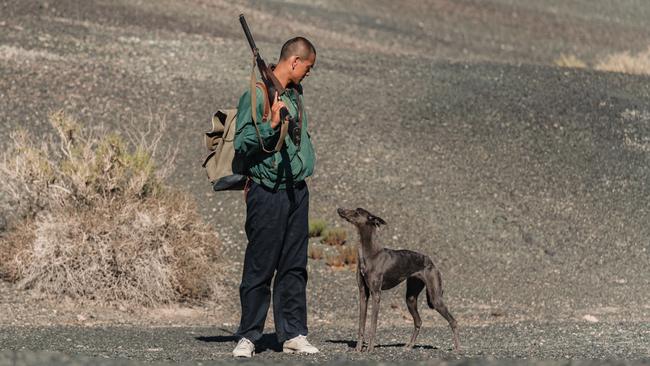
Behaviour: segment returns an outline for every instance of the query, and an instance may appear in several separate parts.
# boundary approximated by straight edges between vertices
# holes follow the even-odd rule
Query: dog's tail
[[[435,308],[435,303],[437,302],[441,303],[443,294],[441,275],[439,271],[435,266],[431,266],[428,270],[425,275],[426,283],[426,287],[427,301],[428,305],[431,309]]]

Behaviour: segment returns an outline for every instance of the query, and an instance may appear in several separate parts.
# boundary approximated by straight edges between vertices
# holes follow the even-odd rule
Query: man
[[[309,193],[304,179],[313,174],[315,158],[313,148],[307,131],[308,119],[304,110],[298,111],[303,104],[301,81],[308,75],[316,60],[316,51],[311,42],[301,36],[288,41],[283,45],[278,63],[272,71],[286,91],[281,95],[275,94],[270,110],[270,121],[263,121],[265,96],[260,87],[256,88],[257,120],[262,146],[252,119],[249,91],[243,94],[238,104],[237,128],[234,144],[235,150],[246,158],[249,179],[245,191],[247,210],[245,229],[248,240],[240,289],[241,319],[237,334],[240,339],[233,352],[234,357],[251,357],[254,352],[254,343],[261,338],[271,295],[270,287],[274,272],[273,295],[273,306],[276,334],[286,353],[318,353],[318,349],[307,341],[307,319],[306,300]],[[272,152],[278,141],[280,133],[280,110],[284,107],[288,108],[290,115],[301,123],[301,136],[298,147],[288,134],[280,151]]]

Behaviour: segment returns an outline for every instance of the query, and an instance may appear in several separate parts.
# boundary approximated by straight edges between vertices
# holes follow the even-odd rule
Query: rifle
[[[246,21],[244,15],[240,14],[239,19],[245,35],[253,53],[257,67],[260,72],[262,80],[266,88],[269,101],[269,106],[273,104],[276,90],[279,96],[284,93],[285,89],[280,83],[262,58],[256,45]],[[287,129],[291,131],[290,136],[292,140],[298,149],[300,148],[301,126],[291,117],[287,108],[283,107],[280,111],[280,117],[282,125],[281,130],[286,131]],[[281,132],[281,136],[276,147],[276,152],[280,149],[286,132]],[[255,91],[251,89],[251,94]]]

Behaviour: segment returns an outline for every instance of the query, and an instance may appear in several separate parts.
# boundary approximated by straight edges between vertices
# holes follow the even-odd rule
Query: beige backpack
[[[245,172],[244,159],[240,158],[235,158],[235,152],[233,142],[236,130],[236,123],[237,109],[229,109],[224,111],[219,110],[212,116],[212,130],[205,133],[204,141],[209,152],[202,165],[206,170],[209,179],[212,184],[214,191],[243,189],[246,179]]]
[[[212,130],[205,133],[204,140],[205,145],[208,150],[208,154],[202,165],[206,170],[209,179],[215,191],[232,190],[240,190],[244,188],[247,179],[245,161],[244,157],[238,156],[234,149],[234,141],[236,129],[237,109],[218,110],[212,117]],[[257,113],[253,110],[256,105],[256,97],[255,86],[259,87],[263,91],[264,101],[263,123],[267,121],[270,116],[270,109],[266,86],[262,83],[256,83],[254,69],[251,75],[251,104],[253,123],[256,129],[260,145],[265,152],[275,152],[281,149],[288,130],[288,123],[283,121],[281,125],[280,137],[277,144],[273,150],[267,150],[263,144],[257,123]]]

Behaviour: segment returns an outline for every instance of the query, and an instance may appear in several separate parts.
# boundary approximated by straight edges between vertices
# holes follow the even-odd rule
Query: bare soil
[[[232,107],[246,87],[252,58],[236,17],[244,12],[263,56],[273,62],[283,41],[301,33],[315,43],[319,55],[314,72],[303,84],[318,161],[316,173],[310,181],[311,217],[348,229],[350,246],[356,244],[355,232],[336,216],[336,207],[364,207],[389,222],[379,238],[386,247],[417,249],[431,255],[442,270],[447,304],[461,323],[464,354],[451,354],[449,333],[442,318],[421,306],[425,323],[415,352],[396,352],[411,330],[401,287],[383,296],[379,352],[371,357],[349,353],[355,337],[357,296],[353,269],[332,269],[322,260],[309,262],[310,337],[327,352],[313,360],[389,360],[469,357],[528,358],[650,358],[650,240],[650,77],[555,67],[554,62],[561,54],[574,54],[591,65],[616,52],[646,50],[650,45],[650,3],[628,0],[532,1],[497,0],[475,1],[259,1],[27,1],[0,1],[0,137],[21,126],[38,135],[51,133],[46,120],[47,111],[62,109],[90,127],[102,124],[122,133],[130,121],[167,120],[167,146],[181,146],[171,183],[194,194],[204,218],[213,225],[222,240],[224,278],[215,278],[226,290],[205,304],[180,304],[151,309],[44,299],[0,282],[0,350],[58,351],[73,355],[183,362],[226,359],[239,316],[238,287],[246,239],[243,230],[245,208],[240,192],[213,193],[200,166],[204,154],[201,132],[208,129],[210,116],[217,108]],[[287,360],[275,352],[271,336],[263,346],[261,358]]]

